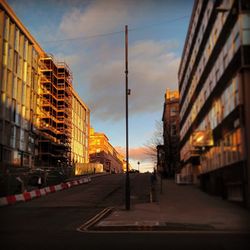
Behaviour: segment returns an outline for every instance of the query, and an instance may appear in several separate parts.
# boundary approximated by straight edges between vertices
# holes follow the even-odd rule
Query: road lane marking
[[[104,209],[89,220],[79,227],[78,226],[77,231],[82,232],[84,232],[88,230],[88,228],[89,228],[94,225],[99,221],[105,217],[112,212],[114,208],[112,207],[108,207]]]

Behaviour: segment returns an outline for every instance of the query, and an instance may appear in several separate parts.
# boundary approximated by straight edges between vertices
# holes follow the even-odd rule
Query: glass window
[[[8,70],[7,81],[7,90],[6,91],[8,96],[11,97],[12,97],[12,88],[13,76],[12,72]]]
[[[18,72],[18,76],[22,79],[23,75],[23,60],[19,57],[18,63],[19,62]]]
[[[3,65],[7,66],[8,58],[8,42],[4,41],[4,45],[2,46],[4,46],[3,51]]]
[[[24,61],[23,66],[23,79],[26,83],[27,81],[27,63],[28,62]]]
[[[13,49],[14,45],[14,41],[15,31],[15,27],[14,22],[13,24],[10,20],[9,35],[9,43],[12,47]]]
[[[19,63],[19,57],[17,52],[15,50],[14,55],[14,73],[18,74],[16,73],[18,73]]]
[[[26,103],[26,85],[23,81],[22,86],[22,101],[21,101],[24,106]]]
[[[10,122],[6,121],[5,122],[5,128],[4,132],[5,138],[5,144],[10,146],[10,142],[11,132],[11,127]]]
[[[12,96],[14,99],[17,99],[17,78],[18,77],[14,76],[13,81]]]
[[[242,35],[242,43],[245,45],[249,45],[250,43],[250,29],[246,30],[243,30]]]
[[[14,47],[16,51],[19,51],[19,30],[16,26],[15,31],[15,38]]]
[[[12,125],[11,128],[11,139],[10,137],[11,144],[10,142],[11,146],[12,147],[14,148],[16,143],[16,127]]]
[[[25,117],[26,109],[24,105],[22,105],[21,115],[24,120]]]
[[[4,39],[8,41],[9,39],[9,29],[10,23],[9,22],[9,18],[6,14],[5,16],[5,20],[4,31]]]
[[[20,104],[22,100],[21,101],[22,97],[22,90],[23,92],[22,87],[22,82],[19,78],[17,84],[17,100]]]
[[[25,37],[24,44],[24,55],[23,56],[26,61],[28,57],[28,42],[26,38]]]
[[[242,14],[241,16],[242,24],[242,28],[245,29],[249,29],[250,27],[250,15],[248,14]]]
[[[31,102],[31,93],[30,88],[28,85],[26,88],[26,105],[29,109],[30,108]]]
[[[13,50],[10,46],[8,49],[8,68],[11,70],[13,70]]]
[[[0,81],[1,89],[4,93],[6,91],[7,79],[7,69],[5,68],[3,68],[3,73],[2,80],[1,83]]]
[[[15,121],[17,125],[20,125],[21,119],[20,120],[21,116],[20,118],[21,110],[21,105],[19,104],[17,104],[16,109],[16,116]]]
[[[30,121],[30,109],[28,108],[26,108],[25,115],[25,119],[28,121]]]
[[[24,35],[20,34],[19,39],[19,54],[23,59],[24,45]]]
[[[29,86],[31,83],[31,69],[30,65],[27,65],[27,77],[26,81]]]
[[[3,117],[4,113],[4,110],[6,106],[6,93],[4,92],[2,92],[0,96],[1,97],[0,104],[0,117]]]

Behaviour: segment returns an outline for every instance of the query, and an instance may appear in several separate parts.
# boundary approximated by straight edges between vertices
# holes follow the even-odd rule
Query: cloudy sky
[[[151,170],[154,164],[148,161],[145,151],[145,145],[154,134],[156,121],[160,121],[163,109],[164,95],[166,88],[177,89],[177,73],[193,4],[193,0],[7,0],[18,16],[31,33],[46,51],[54,55],[57,59],[66,61],[72,70],[75,88],[85,103],[91,108],[91,125],[96,131],[106,133],[112,145],[123,151],[125,145],[125,90],[124,57],[124,33],[125,25],[128,25],[129,33],[129,87],[131,91],[129,98],[129,142],[131,163],[133,167],[137,169],[137,161],[141,162],[140,166],[141,170]]]

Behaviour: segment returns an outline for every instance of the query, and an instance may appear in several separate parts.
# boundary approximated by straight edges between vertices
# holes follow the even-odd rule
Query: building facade
[[[43,51],[20,21],[12,10],[4,1],[0,1],[0,6],[0,92],[0,172],[5,172],[11,166],[22,168],[29,168],[34,165],[35,155],[37,148],[37,129],[39,125],[39,116],[38,118],[39,107],[37,101],[39,97],[38,85],[39,77],[39,56]]]
[[[99,163],[103,164],[104,171],[112,173],[122,173],[123,171],[123,167],[124,163],[123,161],[124,157],[109,143],[109,140],[107,136],[103,133],[101,133],[95,132],[93,128],[91,128],[90,131],[90,141],[89,146],[90,144],[89,150],[90,162],[93,163]]]
[[[40,167],[47,167],[68,166],[75,162],[88,162],[89,116],[90,112],[88,108],[73,89],[72,76],[71,70],[65,62],[57,62],[53,56],[49,55],[44,51],[17,17],[14,12],[4,0],[0,0],[0,7],[0,108],[0,172],[9,172],[9,169],[19,169],[23,168],[30,169],[35,166]]]
[[[250,76],[249,66],[250,38],[250,30],[249,1],[244,0],[202,1],[195,1],[178,74],[180,95],[180,134],[181,174],[192,180],[193,183],[200,183],[204,190],[230,200],[243,202],[249,206],[250,201],[249,197],[250,151],[250,120],[249,116],[250,108],[249,96],[250,90],[249,86]]]
[[[156,146],[157,154],[157,161],[156,166],[158,174],[159,172],[162,176],[166,177],[167,175],[166,161],[165,156],[165,146],[163,145],[158,145]]]
[[[165,95],[165,100],[163,114],[162,118],[163,124],[164,154],[162,151],[161,147],[159,147],[159,155],[158,157],[162,165],[163,173],[166,177],[173,178],[178,171],[180,166],[179,145],[179,91],[171,91],[167,88]],[[164,157],[164,160],[160,159]]]
[[[71,150],[72,163],[88,163],[89,161],[89,143],[90,121],[90,111],[88,107],[81,99],[75,91],[73,89],[72,102],[72,141],[71,146],[72,152]]]

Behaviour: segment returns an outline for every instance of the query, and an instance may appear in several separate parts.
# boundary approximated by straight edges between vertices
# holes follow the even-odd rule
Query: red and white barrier
[[[50,186],[43,188],[34,190],[29,192],[25,192],[21,194],[11,195],[5,197],[1,197],[0,200],[0,206],[12,205],[18,202],[25,202],[32,199],[36,198],[52,193],[62,190],[85,183],[87,183],[91,181],[91,178],[89,177],[85,177],[78,180],[74,180],[56,185]]]

